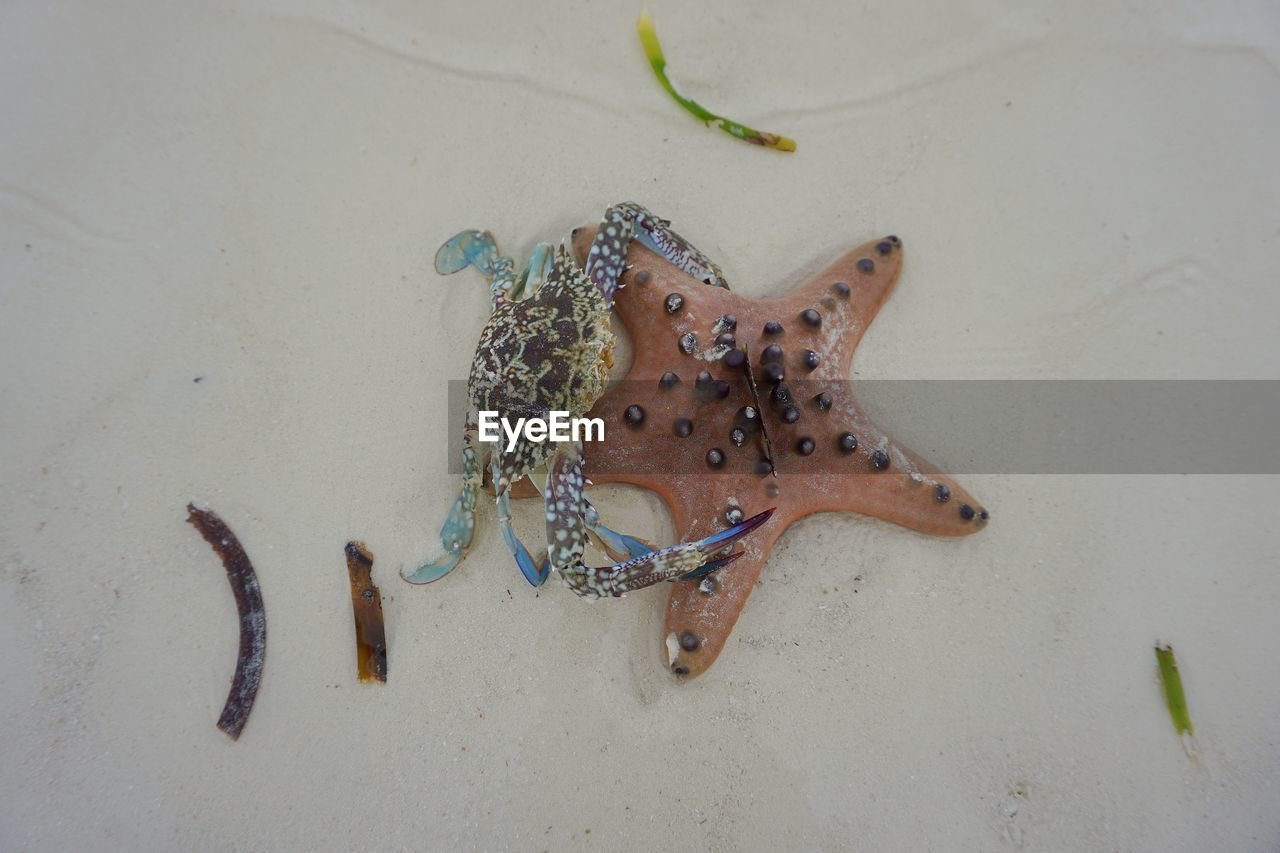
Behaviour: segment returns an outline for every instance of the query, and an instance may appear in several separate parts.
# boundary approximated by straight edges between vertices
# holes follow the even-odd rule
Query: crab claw
[[[499,257],[496,242],[488,231],[466,230],[457,234],[442,245],[435,256],[435,269],[442,275],[452,274],[472,265],[486,276],[492,276],[497,272],[493,262]]]
[[[729,554],[718,559],[707,562],[700,567],[684,575],[680,576],[677,580],[685,581],[698,579],[703,577],[725,567],[743,556],[746,552],[738,551]]]
[[[696,543],[696,547],[700,550],[712,553],[746,535],[765,523],[772,515],[776,511],[776,507],[772,507],[721,532],[705,538]]]
[[[776,509],[771,508],[736,525],[697,542],[674,545],[636,557],[613,566],[595,568],[587,567],[578,559],[574,564],[561,568],[562,578],[576,594],[590,598],[617,596],[664,581],[698,578],[727,565],[739,556],[734,554],[718,556],[728,546],[766,522]]]

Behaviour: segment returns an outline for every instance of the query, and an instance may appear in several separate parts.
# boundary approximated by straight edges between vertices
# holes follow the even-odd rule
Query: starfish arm
[[[674,583],[667,605],[663,631],[665,659],[668,670],[681,679],[692,679],[704,673],[715,661],[723,649],[760,576],[772,547],[780,534],[780,527],[771,530],[768,526],[746,542],[741,557],[730,571],[718,573],[701,581]],[[685,527],[693,535],[705,535],[714,525],[705,522]]]
[[[823,327],[838,333],[823,336],[832,344],[832,358],[823,360],[842,377],[847,377],[855,348],[896,285],[904,258],[900,241],[889,244],[888,239],[868,242],[842,255],[812,279],[776,301],[779,315],[790,320],[809,307],[820,312]],[[887,252],[878,251],[887,245],[892,248]]]

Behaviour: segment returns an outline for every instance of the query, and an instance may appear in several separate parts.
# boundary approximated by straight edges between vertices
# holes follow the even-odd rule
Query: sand
[[[780,293],[863,239],[896,232],[908,252],[900,286],[862,343],[860,378],[1278,379],[1280,20],[1272,3],[653,4],[676,81],[714,109],[799,141],[793,156],[740,145],[679,112],[651,79],[634,36],[635,3],[549,5],[291,2],[242,4],[9,3],[0,14],[0,483],[0,849],[446,849],[1273,850],[1280,845],[1280,714],[1276,476],[964,475],[993,514],[989,529],[963,541],[939,541],[857,516],[815,515],[785,535],[721,660],[703,679],[680,686],[661,667],[662,590],[589,606],[558,585],[534,593],[511,567],[486,505],[472,558],[445,581],[420,589],[399,581],[398,569],[427,555],[456,484],[447,472],[445,382],[463,377],[488,304],[480,279],[432,272],[435,247],[461,227],[487,227],[517,256],[630,197],[672,218],[746,294]],[[235,608],[220,564],[183,518],[191,498],[209,503],[236,530],[259,569],[271,639],[261,694],[239,743],[215,730],[237,649]],[[358,685],[343,546],[350,537],[369,543],[388,618],[390,683]],[[1198,764],[1185,756],[1162,702],[1151,645],[1175,644],[1198,737]],[[595,492],[614,527],[669,542],[671,521],[653,495],[620,487]],[[517,505],[518,524],[532,542],[541,526],[537,506]]]

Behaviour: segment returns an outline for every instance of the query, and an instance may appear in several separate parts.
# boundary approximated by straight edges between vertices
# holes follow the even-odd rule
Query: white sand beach
[[[1280,10],[1266,1],[1231,3],[649,3],[678,87],[713,110],[798,141],[793,155],[742,144],[683,113],[655,82],[635,36],[638,3],[88,2],[3,4],[0,31],[0,850],[619,850],[1272,851],[1280,848],[1280,520],[1277,475],[958,474],[993,513],[988,529],[960,540],[938,539],[854,514],[815,514],[784,534],[719,661],[698,680],[679,684],[663,666],[665,586],[589,605],[554,580],[536,592],[515,571],[486,499],[471,557],[441,582],[411,587],[398,572],[431,554],[458,483],[446,456],[446,382],[464,378],[490,304],[482,278],[433,271],[435,249],[460,228],[488,228],[517,259],[630,198],[671,219],[747,295],[781,294],[862,241],[898,233],[906,251],[901,280],[857,352],[857,379],[1280,379]],[[270,631],[261,693],[237,743],[215,728],[236,660],[238,616],[221,563],[185,520],[189,500],[205,501],[233,527],[258,570]],[[391,674],[385,686],[357,683],[345,542],[366,542],[384,602]],[[667,509],[651,492],[613,485],[591,493],[614,527],[660,543],[675,541]],[[1165,705],[1151,647],[1175,645],[1199,756],[1188,758]],[[539,504],[516,502],[516,526],[531,544],[544,529]]]

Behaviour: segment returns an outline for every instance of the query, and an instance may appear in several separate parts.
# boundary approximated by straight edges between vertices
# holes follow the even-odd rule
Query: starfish
[[[653,490],[669,505],[679,541],[696,541],[765,509],[777,507],[771,521],[743,540],[743,556],[731,567],[697,581],[675,583],[668,602],[663,634],[668,669],[684,681],[704,673],[719,656],[764,567],[773,544],[798,519],[819,511],[842,510],[874,516],[932,535],[963,536],[984,528],[990,515],[966,490],[872,423],[854,398],[849,377],[856,346],[898,279],[903,257],[901,241],[892,236],[862,245],[842,256],[815,277],[783,297],[755,299],[698,281],[640,244],[632,244],[615,309],[634,342],[635,358],[624,379],[611,387],[588,414],[604,420],[606,441],[586,443],[584,466],[594,483],[629,483]],[[576,229],[573,249],[584,258],[594,229]],[[513,490],[513,497],[537,494],[526,481]]]

